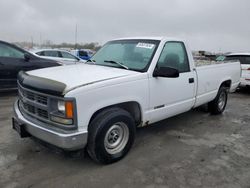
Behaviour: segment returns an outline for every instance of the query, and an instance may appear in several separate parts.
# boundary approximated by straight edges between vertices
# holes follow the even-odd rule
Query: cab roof
[[[183,41],[182,39],[178,38],[169,37],[161,36],[141,36],[137,37],[130,37],[120,38],[114,39],[111,41],[120,40],[130,40],[130,39],[134,40],[138,39],[139,40],[157,40],[162,41],[162,40],[177,41]]]

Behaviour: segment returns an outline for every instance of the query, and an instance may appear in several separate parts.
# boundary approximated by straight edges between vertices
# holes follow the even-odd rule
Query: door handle
[[[189,78],[189,83],[194,83],[194,78]]]

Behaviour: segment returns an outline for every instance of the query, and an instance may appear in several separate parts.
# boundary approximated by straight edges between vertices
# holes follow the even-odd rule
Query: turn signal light
[[[66,102],[65,103],[66,113],[66,117],[69,118],[73,118],[73,114],[74,116],[73,111],[73,103],[69,101],[68,101]]]

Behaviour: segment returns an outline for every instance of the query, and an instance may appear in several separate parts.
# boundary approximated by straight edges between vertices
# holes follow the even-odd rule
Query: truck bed
[[[198,105],[204,104],[205,101],[210,101],[215,98],[215,97],[220,86],[220,83],[224,80],[229,80],[230,82],[230,91],[232,92],[237,88],[239,84],[240,70],[240,65],[238,61],[217,61],[197,60],[193,62],[195,62],[196,67],[197,81],[198,79],[197,86],[197,98],[195,107],[196,106],[200,106]]]
[[[194,60],[195,66],[198,67],[209,65],[211,65],[222,64],[236,62],[234,61],[230,61],[232,60],[228,61],[220,61],[206,60]]]

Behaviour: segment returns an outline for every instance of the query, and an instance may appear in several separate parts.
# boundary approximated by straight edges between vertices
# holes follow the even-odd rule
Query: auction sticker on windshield
[[[140,48],[144,48],[151,49],[155,46],[155,44],[145,43],[141,43],[141,42],[137,44],[136,47]]]

